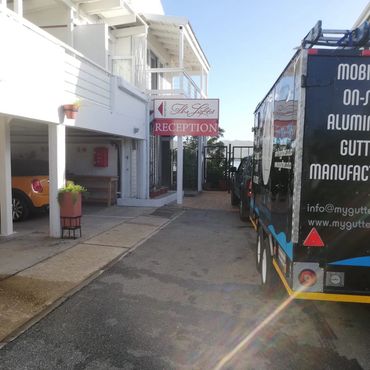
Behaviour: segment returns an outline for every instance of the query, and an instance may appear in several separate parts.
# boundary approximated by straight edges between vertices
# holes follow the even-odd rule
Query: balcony
[[[0,60],[0,114],[31,120],[43,121],[56,124],[64,122],[64,117],[62,105],[71,103],[78,98],[83,102],[78,117],[75,121],[65,122],[76,127],[102,131],[131,137],[144,138],[145,106],[147,100],[146,96],[128,84],[122,83],[120,79],[114,76],[108,71],[82,54],[7,8],[0,8],[0,46],[2,53]],[[134,134],[133,128],[142,127],[139,134]],[[129,114],[125,108],[131,107]],[[122,121],[128,124],[122,127]],[[100,123],[104,121],[104,128]]]
[[[147,81],[151,82],[152,86],[157,88],[148,88],[145,92],[152,98],[162,97],[185,98],[207,98],[207,93],[203,89],[203,83],[197,84],[188,73],[179,68],[154,68],[150,69],[147,69]]]

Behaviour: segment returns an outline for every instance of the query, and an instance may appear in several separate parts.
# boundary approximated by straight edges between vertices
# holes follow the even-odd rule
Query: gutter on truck
[[[280,277],[289,295],[295,298],[345,302],[370,303],[370,247],[368,241],[370,234],[370,114],[370,51],[361,48],[370,46],[370,28],[367,22],[354,31],[322,30],[320,20],[302,42],[302,46],[295,54],[276,82],[255,110],[253,181],[253,197],[251,201],[251,220],[257,232],[256,265],[261,275],[262,289],[270,291]],[[316,45],[331,47],[331,49],[312,48]]]

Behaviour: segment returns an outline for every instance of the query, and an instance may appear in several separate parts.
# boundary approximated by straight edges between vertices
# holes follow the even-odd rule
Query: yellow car
[[[43,209],[47,210],[49,205],[49,189],[48,162],[40,160],[18,160],[12,159],[12,199],[13,221],[22,221],[28,218],[29,214],[38,209]]]

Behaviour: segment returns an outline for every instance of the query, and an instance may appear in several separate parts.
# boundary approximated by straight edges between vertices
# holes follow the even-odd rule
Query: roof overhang
[[[147,14],[142,14],[142,18],[147,24],[149,28],[149,34],[155,38],[173,59],[177,61],[179,57],[179,36],[180,28],[182,28],[184,32],[184,65],[187,70],[199,72],[200,70],[204,70],[207,74],[209,72],[210,66],[208,61],[192,29],[188,19],[181,17]]]
[[[97,16],[110,26],[119,28],[132,26],[143,25],[144,23],[140,16],[123,0],[98,0],[94,1],[88,0],[73,0],[73,2],[79,5],[79,9],[89,16]]]

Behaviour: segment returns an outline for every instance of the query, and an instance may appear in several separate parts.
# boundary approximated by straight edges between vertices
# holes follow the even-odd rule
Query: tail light
[[[39,193],[43,192],[43,187],[40,181],[41,180],[35,179],[33,179],[32,182],[32,188],[34,192]]]
[[[252,197],[252,180],[248,180],[246,183],[246,189],[247,197]]]
[[[299,283],[304,286],[309,287],[314,285],[317,281],[317,277],[315,272],[309,269],[306,269],[301,271],[298,277]]]

